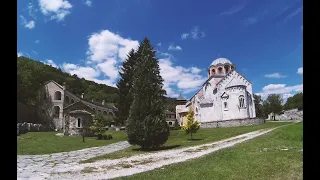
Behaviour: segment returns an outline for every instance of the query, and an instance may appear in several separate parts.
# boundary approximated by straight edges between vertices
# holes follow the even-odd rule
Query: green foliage
[[[103,134],[102,137],[104,140],[109,140],[113,138],[111,134]]]
[[[263,106],[266,114],[268,114],[272,112],[276,114],[279,114],[282,110],[282,99],[280,95],[278,94],[270,94],[267,98],[263,103]]]
[[[185,123],[182,127],[183,131],[184,131],[188,134],[190,133],[191,135],[191,139],[193,139],[192,134],[197,132],[198,131],[200,127],[200,123],[199,122],[195,120],[194,116],[194,112],[192,108],[190,108],[188,113],[187,116],[187,123]]]
[[[121,78],[120,79],[117,84],[118,89],[119,102],[118,100],[117,106],[119,115],[117,121],[119,124],[124,125],[126,120],[127,120],[131,104],[132,104],[132,95],[130,92],[131,87],[132,89],[133,77],[135,63],[137,62],[137,57],[136,52],[132,49],[129,53],[126,60],[122,65],[122,72],[119,72]]]
[[[133,96],[133,101],[130,110],[126,129],[128,136],[128,142],[133,145],[140,145],[143,149],[148,148],[156,148],[163,144],[168,140],[169,132],[169,127],[166,122],[164,104],[165,106],[165,99],[166,91],[162,89],[163,87],[163,80],[160,74],[160,70],[156,56],[152,46],[146,37],[142,42],[137,52],[137,60],[134,73],[133,86],[130,91]]]
[[[253,93],[255,107],[256,115],[256,117],[263,118],[261,117],[266,117],[264,111],[264,107],[262,103],[263,101],[261,97],[261,96],[254,94]]]
[[[288,98],[287,101],[284,106],[284,109],[287,110],[298,108],[299,109],[303,109],[303,93],[301,92],[302,93],[298,93],[293,96]]]
[[[113,120],[113,117],[108,115],[105,115],[101,113],[99,113],[95,115],[93,121],[93,126],[90,127],[90,129],[94,132],[98,134],[98,139],[100,139],[102,138],[102,134],[106,131],[106,129],[105,127],[110,125]]]

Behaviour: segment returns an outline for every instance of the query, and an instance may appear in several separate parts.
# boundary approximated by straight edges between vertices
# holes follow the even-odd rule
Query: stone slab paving
[[[28,180],[46,179],[50,177],[50,173],[63,170],[67,166],[72,166],[76,167],[79,163],[81,161],[106,154],[125,149],[131,146],[126,140],[122,142],[114,143],[109,145],[98,147],[88,148],[75,151],[67,152],[55,153],[47,155],[17,155],[17,179],[30,179]]]

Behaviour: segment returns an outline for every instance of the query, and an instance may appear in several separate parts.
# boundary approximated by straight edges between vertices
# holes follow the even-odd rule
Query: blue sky
[[[228,0],[224,1],[216,0],[203,0],[198,2],[191,0],[156,0],[28,0],[18,0],[18,12],[17,17],[18,33],[17,54],[46,63],[70,73],[89,80],[114,86],[119,78],[118,71],[127,53],[131,48],[135,48],[145,36],[149,38],[156,49],[161,69],[161,74],[165,81],[165,88],[169,96],[174,97],[181,93],[188,98],[196,92],[207,78],[206,68],[217,58],[222,57],[229,59],[246,78],[253,83],[253,92],[265,97],[272,92],[282,94],[285,99],[303,90],[302,73],[302,0],[296,0]]]

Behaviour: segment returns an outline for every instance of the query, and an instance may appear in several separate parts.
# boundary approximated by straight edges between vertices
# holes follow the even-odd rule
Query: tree
[[[192,134],[197,132],[200,127],[200,123],[199,122],[195,120],[194,116],[194,112],[192,108],[190,108],[188,113],[187,116],[187,123],[182,126],[182,128],[188,135],[190,132],[191,136],[191,141],[193,138]]]
[[[142,149],[151,148],[157,148],[168,140],[169,132],[169,127],[166,121],[164,103],[165,105],[165,99],[166,91],[162,89],[163,87],[163,80],[160,74],[160,70],[156,56],[152,46],[147,38],[144,38],[137,52],[137,61],[135,67],[133,86],[130,91],[133,96],[133,101],[130,108],[128,120],[126,128],[128,137],[128,142],[133,145],[138,145],[142,147]]]
[[[261,97],[261,96],[254,94],[253,93],[255,108],[257,118],[258,117],[263,117],[265,116],[263,107],[262,103],[263,101]]]
[[[106,131],[105,127],[110,125],[113,119],[113,117],[109,115],[105,115],[101,113],[99,113],[95,115],[93,120],[93,124],[90,128],[92,131],[98,134],[98,139],[102,139],[102,134]]]
[[[118,122],[122,124],[122,126],[125,122],[127,120],[131,104],[132,104],[132,94],[129,92],[132,87],[133,78],[134,68],[136,61],[136,52],[132,49],[127,56],[127,58],[124,62],[121,69],[122,71],[123,72],[119,72],[121,78],[120,79],[117,84],[118,89],[119,100],[117,106],[117,107],[119,111]]]
[[[284,109],[287,110],[298,108],[299,109],[303,109],[303,93],[301,92],[302,93],[298,93],[293,96],[288,98],[287,101],[284,106]]]
[[[272,112],[275,114],[279,114],[282,110],[282,99],[280,95],[278,94],[270,94],[265,101],[264,104],[265,109],[267,114],[268,114]]]

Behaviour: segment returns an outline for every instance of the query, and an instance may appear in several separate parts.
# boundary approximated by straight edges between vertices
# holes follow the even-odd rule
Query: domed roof
[[[227,64],[231,64],[233,63],[229,60],[225,58],[219,58],[215,60],[211,63],[210,67],[211,66],[216,66],[220,64],[220,65]]]

